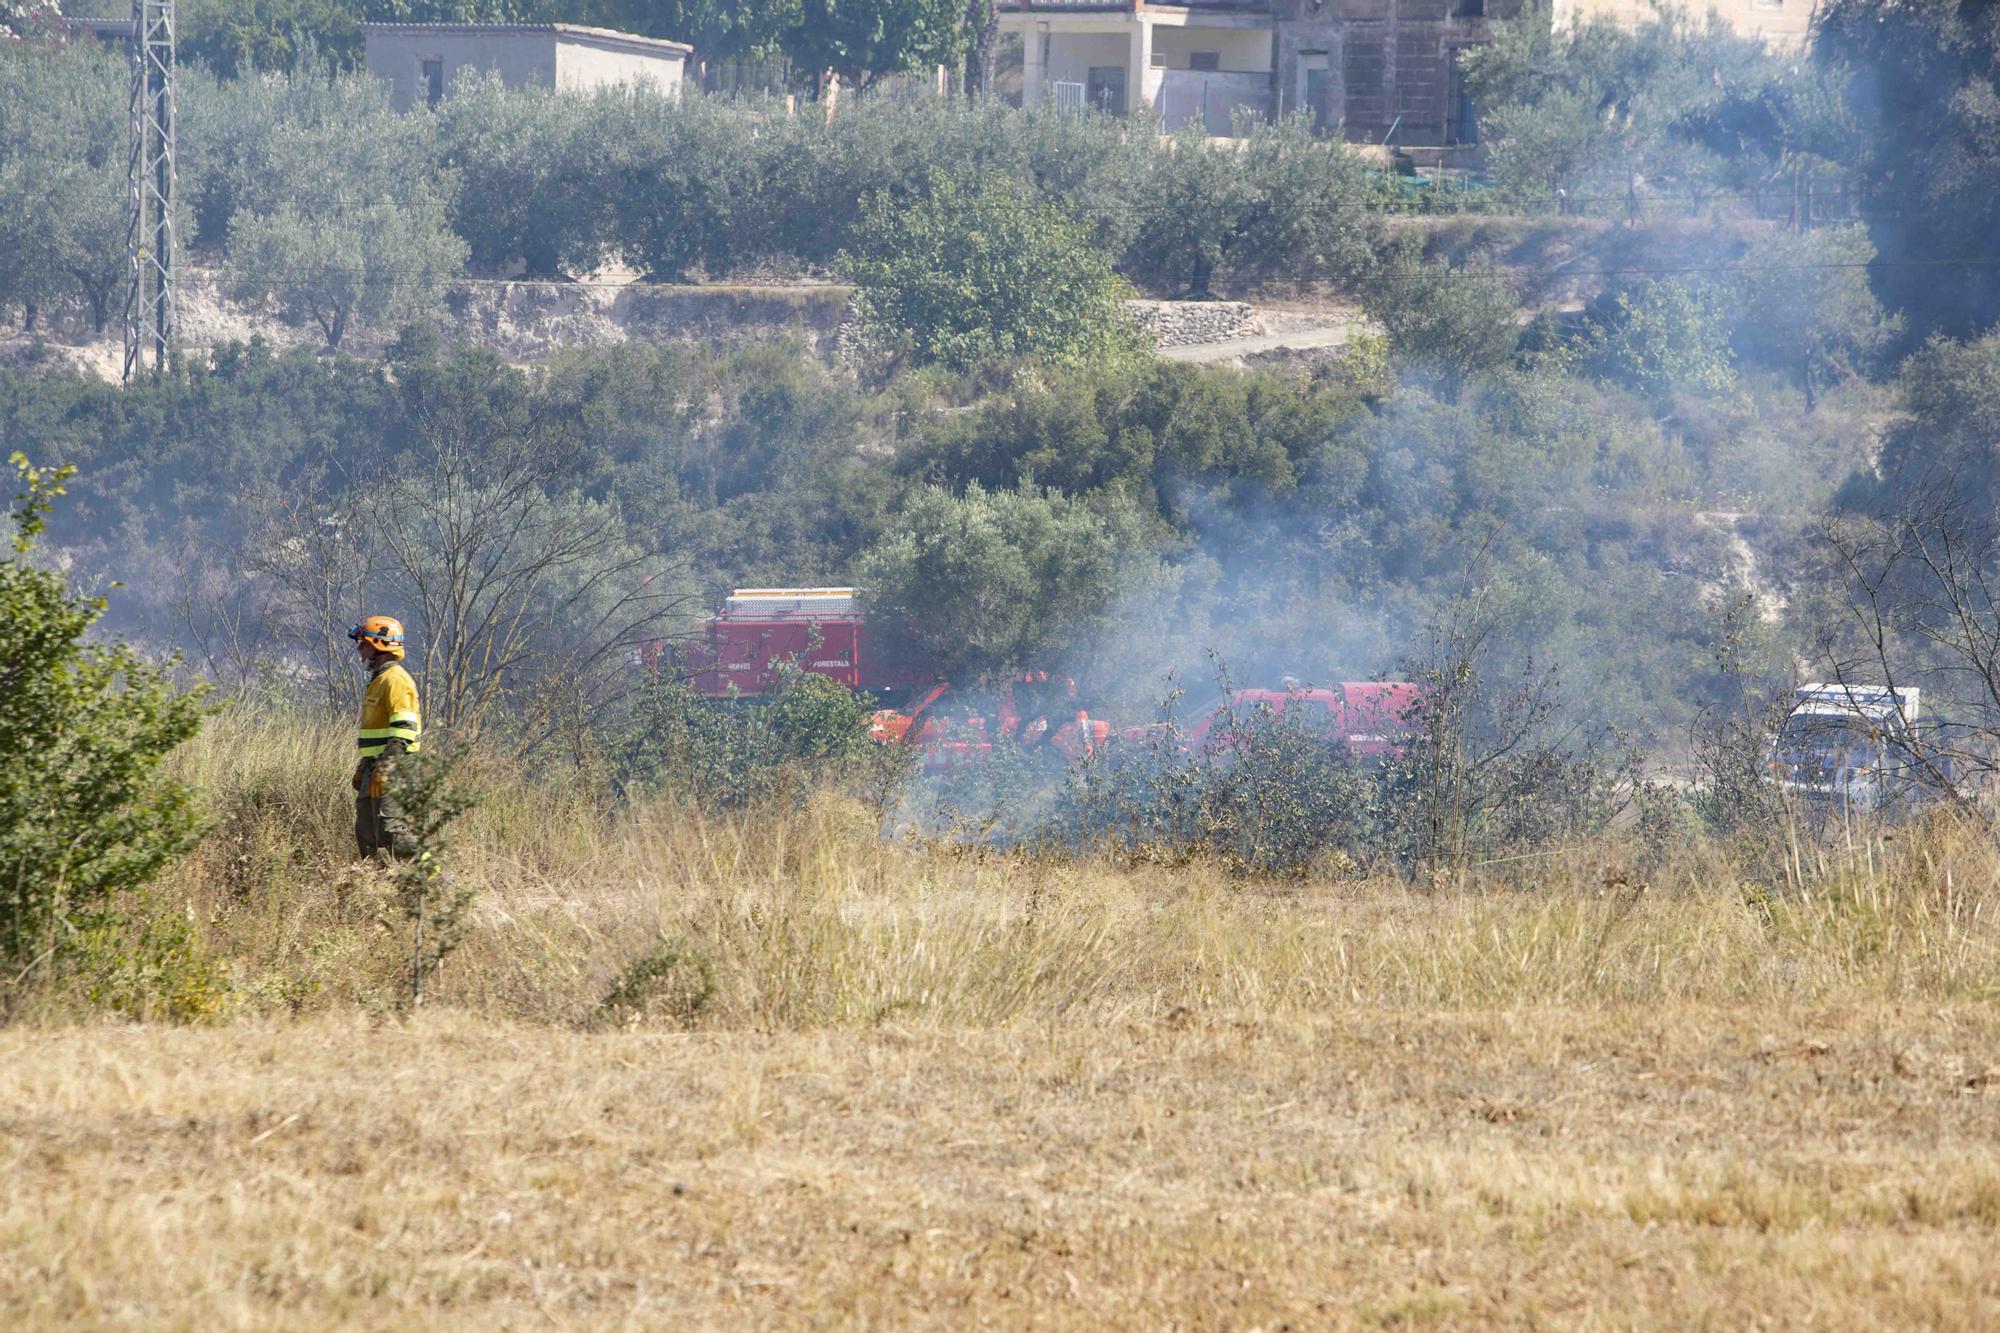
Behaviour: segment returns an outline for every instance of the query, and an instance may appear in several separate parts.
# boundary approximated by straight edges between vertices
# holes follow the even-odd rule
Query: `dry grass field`
[[[0,1171],[0,1317],[13,1326],[940,1326],[1295,1328],[1348,1325],[1993,1327],[2000,1306],[2000,1023],[1992,1011],[1874,1006],[1758,1013],[1696,1008],[1414,1014],[1350,1008],[1281,1022],[1225,1014],[994,1029],[888,1025],[871,1031],[581,1034],[435,1013],[409,1025],[330,1019],[207,1030],[124,1028],[0,1032]]]
[[[656,808],[608,820],[555,795],[492,790],[451,863],[482,895],[470,936],[414,1018],[400,1009],[402,929],[374,879],[342,868],[340,739],[225,719],[184,762],[217,795],[219,827],[164,887],[160,904],[227,973],[225,993],[199,992],[202,1024],[110,1023],[57,1002],[0,1031],[0,1324],[19,1327],[798,1326],[1310,1328],[1372,1325],[1994,1327],[2000,1318],[2000,867],[1990,841],[1938,826],[1794,853],[1777,881],[1748,881],[1720,849],[1690,846],[1642,865],[1633,849],[1600,845],[1429,892],[1386,881],[1235,884],[1212,869],[1045,863],[882,843],[865,813],[840,801],[728,820]],[[134,1013],[176,1013],[176,985],[156,983]]]

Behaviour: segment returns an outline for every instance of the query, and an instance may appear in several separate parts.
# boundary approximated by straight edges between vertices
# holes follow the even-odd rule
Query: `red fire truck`
[[[1241,689],[1194,711],[1186,734],[1189,747],[1201,752],[1222,740],[1213,734],[1232,717],[1245,718],[1261,708],[1281,716],[1290,708],[1307,709],[1306,722],[1341,744],[1358,760],[1400,754],[1415,724],[1420,702],[1420,687],[1412,682],[1349,682],[1330,687],[1279,689]]]
[[[847,587],[820,588],[748,588],[735,590],[705,623],[699,636],[676,647],[679,665],[697,691],[712,698],[754,698],[774,690],[785,667],[824,677],[887,702],[936,681],[936,676],[895,666],[872,653],[855,589]]]

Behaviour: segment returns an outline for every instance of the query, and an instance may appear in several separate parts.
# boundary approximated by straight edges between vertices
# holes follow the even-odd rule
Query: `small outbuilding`
[[[504,86],[579,89],[649,82],[668,95],[678,95],[691,45],[605,29],[563,23],[529,24],[362,23],[367,73],[388,83],[393,106],[402,111],[420,104],[434,105],[450,94],[455,79],[465,70],[497,73]]]

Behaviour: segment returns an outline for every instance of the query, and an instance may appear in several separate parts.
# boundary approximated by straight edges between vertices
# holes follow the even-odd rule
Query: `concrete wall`
[[[366,72],[387,82],[393,107],[406,111],[426,99],[421,63],[428,59],[443,59],[445,93],[466,72],[495,72],[506,86],[580,89],[650,80],[664,92],[679,92],[685,59],[675,54],[620,49],[614,44],[601,44],[554,31],[446,31],[372,31],[364,32]]]
[[[1272,30],[1268,28],[1220,28],[1156,25],[1153,31],[1154,65],[1168,69],[1183,70],[1190,68],[1190,55],[1196,51],[1209,51],[1218,53],[1220,71],[1269,73],[1273,67],[1273,49]]]
[[[1209,135],[1229,135],[1239,111],[1260,119],[1270,118],[1272,99],[1270,76],[1266,73],[1215,73],[1170,69],[1156,72],[1164,76],[1153,103],[1168,131],[1199,123]]]
[[[685,61],[679,56],[668,57],[646,52],[611,49],[565,38],[557,46],[555,86],[562,89],[586,89],[618,84],[637,84],[649,81],[664,93],[677,96],[681,88]]]
[[[557,35],[553,32],[477,33],[449,32],[369,32],[365,34],[365,57],[367,73],[388,83],[391,103],[402,112],[425,101],[420,64],[424,59],[442,58],[446,92],[463,71],[496,72],[507,87],[556,86],[557,69]]]
[[[1091,33],[1074,33],[1056,32],[1051,35],[1046,76],[1049,81],[1086,83],[1088,68],[1102,66],[1126,67],[1129,60],[1132,38],[1125,32]]]

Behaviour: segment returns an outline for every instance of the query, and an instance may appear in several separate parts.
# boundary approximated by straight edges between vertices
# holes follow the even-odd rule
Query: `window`
[[[420,80],[423,87],[427,105],[434,106],[441,101],[444,91],[444,60],[440,57],[435,58],[424,58],[420,60]]]
[[[1486,0],[1451,0],[1450,16],[1454,18],[1484,18],[1486,13]]]
[[[1194,71],[1219,72],[1220,68],[1219,52],[1209,51],[1193,51],[1189,57],[1189,69]]]
[[[1119,116],[1127,115],[1126,92],[1126,70],[1124,66],[1100,66],[1087,68],[1086,97],[1088,106]]]

